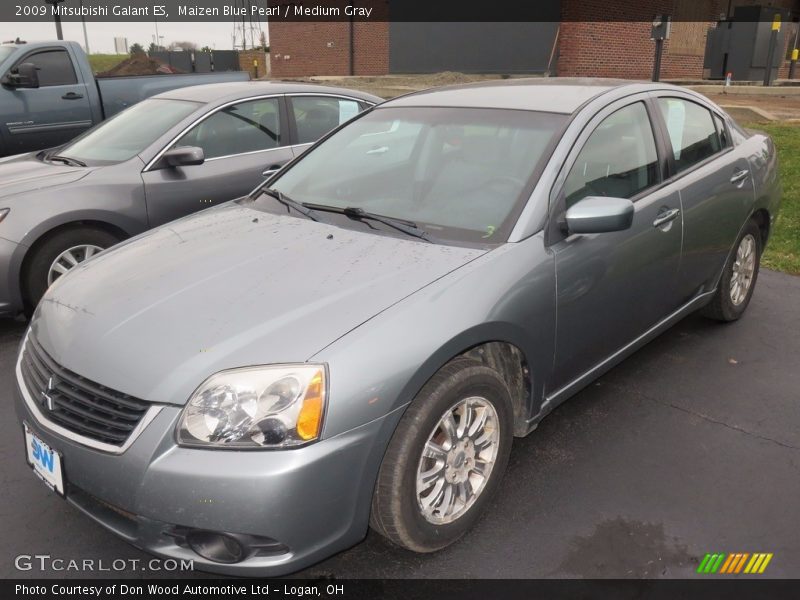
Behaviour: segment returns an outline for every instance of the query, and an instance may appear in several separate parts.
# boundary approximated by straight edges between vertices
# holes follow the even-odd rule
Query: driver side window
[[[280,116],[278,99],[271,98],[251,101],[229,106],[217,111],[190,130],[176,143],[175,147],[195,146],[203,149],[205,158],[209,159],[265,150],[281,146]]]
[[[65,50],[44,50],[46,51],[37,52],[24,58],[20,63],[32,63],[37,69],[40,87],[60,86],[76,84],[78,81],[70,58],[68,54]]]
[[[655,140],[646,108],[642,102],[637,102],[618,110],[601,122],[587,140],[567,176],[564,187],[567,209],[587,196],[604,196],[629,199],[659,181],[659,172]]]

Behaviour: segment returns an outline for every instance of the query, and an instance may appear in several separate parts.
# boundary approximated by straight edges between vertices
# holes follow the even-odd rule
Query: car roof
[[[588,101],[607,92],[625,86],[634,86],[639,89],[647,89],[648,83],[619,79],[586,78],[526,78],[488,81],[435,88],[413,93],[385,102],[382,107],[404,107],[419,106],[516,109],[566,114],[571,114]]]
[[[351,89],[318,85],[307,83],[260,81],[250,81],[248,82],[230,82],[198,85],[174,89],[154,96],[154,98],[192,101],[206,103],[222,103],[252,96],[272,94],[293,94],[297,93],[342,95],[373,103],[378,103],[384,100],[373,95]]]

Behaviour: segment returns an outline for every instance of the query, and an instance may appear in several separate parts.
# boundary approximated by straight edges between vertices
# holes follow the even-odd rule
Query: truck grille
[[[148,403],[90,381],[58,365],[30,335],[25,345],[20,366],[24,384],[43,415],[51,421],[70,431],[103,443],[119,446],[125,442],[150,407]]]

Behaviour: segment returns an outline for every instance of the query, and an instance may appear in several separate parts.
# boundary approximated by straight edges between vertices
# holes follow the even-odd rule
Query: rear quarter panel
[[[742,147],[745,151],[753,176],[753,181],[755,192],[755,199],[754,210],[764,209],[770,214],[770,226],[773,226],[779,211],[782,194],[782,186],[779,178],[777,150],[773,141],[766,133],[755,131],[750,131],[750,137],[742,142]]]

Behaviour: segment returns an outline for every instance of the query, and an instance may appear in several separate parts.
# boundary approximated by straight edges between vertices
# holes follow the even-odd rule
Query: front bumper
[[[258,576],[275,576],[293,572],[349,547],[363,539],[367,530],[372,492],[383,452],[399,415],[399,411],[335,437],[299,449],[239,451],[184,448],[175,445],[173,432],[182,407],[165,406],[122,454],[112,454],[88,447],[50,430],[34,417],[17,384],[15,398],[18,417],[52,448],[62,453],[67,501],[111,531],[140,548],[163,558],[192,559],[197,569],[226,574]],[[234,564],[222,564],[198,556],[174,533],[188,528],[271,538],[277,544]]]

